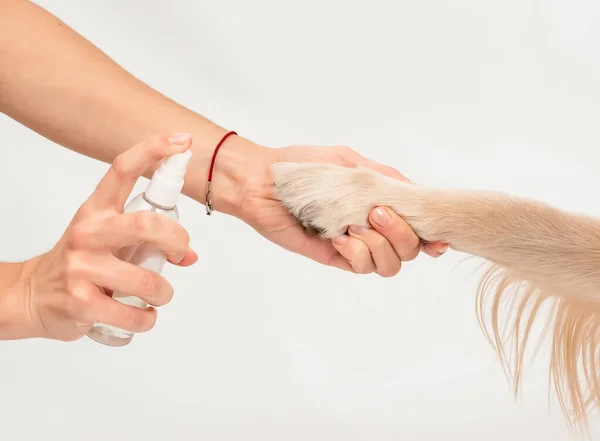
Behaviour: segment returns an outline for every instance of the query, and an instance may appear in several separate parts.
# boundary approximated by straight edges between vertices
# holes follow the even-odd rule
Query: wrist
[[[252,142],[242,137],[235,135],[229,137],[222,146],[216,156],[212,185],[212,205],[215,210],[240,218],[242,214],[244,198],[249,188],[257,181],[262,179],[264,175],[263,170],[266,156],[270,149]]]
[[[0,340],[14,340],[34,337],[32,316],[29,305],[30,294],[29,292],[28,273],[29,267],[28,262],[22,262],[20,263],[6,263],[1,265],[0,273],[2,277],[2,281],[0,285]]]
[[[270,149],[250,141],[238,135],[232,135],[227,138],[217,153],[213,169],[211,189],[212,201],[212,207],[216,211],[237,217],[241,216],[242,202],[248,188],[256,179],[263,177],[265,158]],[[193,137],[192,156],[186,177],[186,184],[183,193],[201,203],[206,205],[206,187],[211,160],[217,144],[228,131],[224,130],[210,142],[203,140],[201,145]]]

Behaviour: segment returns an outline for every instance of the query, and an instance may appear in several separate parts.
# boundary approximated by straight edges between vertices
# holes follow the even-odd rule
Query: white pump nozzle
[[[145,192],[146,199],[158,206],[165,208],[173,208],[176,204],[184,183],[184,178],[187,166],[192,155],[191,151],[187,150],[186,152],[174,154],[165,159],[160,166],[155,172]]]

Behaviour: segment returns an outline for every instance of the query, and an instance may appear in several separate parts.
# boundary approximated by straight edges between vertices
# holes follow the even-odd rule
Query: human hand
[[[142,242],[148,243],[162,251],[169,262],[181,266],[189,266],[197,261],[197,254],[189,248],[189,236],[185,229],[176,222],[160,214],[144,211],[123,214],[123,207],[138,178],[149,168],[165,157],[187,150],[191,144],[190,137],[179,135],[170,137],[159,137],[140,143],[117,157],[93,193],[79,209],[60,240],[49,252],[24,263],[21,273],[22,277],[24,314],[28,328],[24,337],[38,337],[69,341],[81,339],[96,322],[111,325],[136,333],[148,331],[154,326],[157,316],[155,308],[142,309],[124,304],[110,297],[113,291],[139,297],[152,306],[160,306],[170,302],[174,289],[162,276],[121,260],[116,255],[124,247]]]
[[[369,214],[370,228],[351,226],[347,235],[335,238],[331,241],[317,237],[307,232],[289,213],[274,196],[272,176],[268,166],[278,162],[307,162],[330,163],[347,167],[367,167],[392,178],[408,181],[403,175],[394,169],[372,161],[345,147],[292,146],[279,149],[269,149],[262,155],[261,164],[254,167],[253,174],[246,183],[243,195],[240,199],[240,218],[257,230],[263,236],[286,249],[306,256],[320,263],[363,274],[374,272],[384,277],[394,276],[400,271],[402,263],[416,258],[420,250],[433,257],[441,256],[449,246],[444,243],[422,243],[410,227],[402,218],[386,207],[377,207]]]

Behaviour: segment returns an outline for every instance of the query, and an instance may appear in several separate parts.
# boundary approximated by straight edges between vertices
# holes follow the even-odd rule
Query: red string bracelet
[[[230,131],[224,135],[215,148],[211,161],[208,173],[208,177],[207,181],[205,197],[206,201],[206,214],[210,216],[213,211],[212,204],[212,195],[211,191],[212,185],[212,181],[214,166],[217,154],[220,148],[228,137],[232,135],[237,135],[236,131]]]

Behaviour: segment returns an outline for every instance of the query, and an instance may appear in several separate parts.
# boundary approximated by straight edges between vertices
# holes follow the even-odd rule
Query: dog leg
[[[326,164],[300,163],[281,163],[273,166],[275,191],[283,205],[302,223],[327,239],[343,234],[349,225],[368,225],[369,212],[376,206],[388,206],[404,218],[421,239],[432,242],[448,242],[453,249],[484,258],[493,265],[481,282],[477,295],[478,315],[484,330],[500,355],[503,365],[511,371],[518,388],[526,344],[534,321],[543,302],[552,302],[553,331],[550,371],[561,406],[569,423],[585,424],[587,411],[600,401],[600,260],[600,221],[591,217],[566,212],[537,201],[516,197],[499,192],[437,189],[394,180],[367,169],[342,167]],[[514,298],[507,315],[512,328],[510,343],[504,340],[499,324],[500,306],[510,297]],[[491,298],[491,325],[486,325],[485,308]],[[509,343],[514,345],[512,363],[506,349]]]

